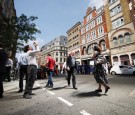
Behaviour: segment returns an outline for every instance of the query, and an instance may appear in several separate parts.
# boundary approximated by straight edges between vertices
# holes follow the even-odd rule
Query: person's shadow
[[[77,97],[94,97],[107,96],[106,94],[102,94],[95,91],[90,91],[92,92],[84,92],[76,94]]]

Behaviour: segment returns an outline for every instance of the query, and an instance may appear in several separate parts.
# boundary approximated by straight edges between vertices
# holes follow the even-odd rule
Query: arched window
[[[131,41],[130,34],[128,33],[125,34],[126,43],[130,43]]]
[[[92,45],[88,46],[88,54],[92,53],[93,49],[92,51],[92,46],[90,46]]]
[[[114,46],[117,46],[118,44],[116,36],[114,39],[113,37],[113,42]]]
[[[106,50],[106,44],[104,40],[103,42],[102,40],[101,45],[102,50]]]
[[[121,35],[118,37],[119,39],[120,44],[124,44],[124,39],[122,35]]]

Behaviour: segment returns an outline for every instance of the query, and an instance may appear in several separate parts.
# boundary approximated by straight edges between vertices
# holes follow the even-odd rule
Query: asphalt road
[[[4,98],[0,100],[0,115],[135,115],[135,76],[122,76],[124,75],[118,76],[113,76],[109,75],[108,77],[110,89],[106,95],[104,92],[104,86],[103,88],[103,92],[101,93],[95,93],[94,90],[97,89],[98,85],[93,77],[93,75],[76,75],[77,85],[78,89],[76,90],[71,87],[67,87],[67,83],[64,77],[61,77],[53,78],[54,84],[54,88],[44,88],[45,85],[47,81],[46,79],[42,80],[37,80],[34,86],[34,90],[32,91],[37,94],[30,99],[30,100],[22,98],[23,93],[17,93],[18,89],[18,81],[13,81],[9,83],[4,83],[5,92],[4,93]]]

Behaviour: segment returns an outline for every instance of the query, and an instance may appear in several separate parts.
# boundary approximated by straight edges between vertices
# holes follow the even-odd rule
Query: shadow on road
[[[49,90],[58,90],[66,88],[68,86],[63,86],[61,87],[56,87]]]
[[[5,96],[1,99],[0,100],[1,101],[8,101],[20,99],[23,99],[23,96],[21,95],[3,95]]]
[[[92,92],[84,92],[76,94],[77,97],[94,97],[107,96],[106,94],[101,94],[94,91],[90,91]]]

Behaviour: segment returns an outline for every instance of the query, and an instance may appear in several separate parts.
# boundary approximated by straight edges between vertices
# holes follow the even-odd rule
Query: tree
[[[12,50],[12,56],[14,57],[17,50],[20,51],[21,51],[24,45],[24,43],[26,43],[30,40],[36,40],[35,36],[33,36],[37,33],[41,33],[40,30],[39,31],[36,27],[36,24],[32,22],[37,19],[38,19],[37,17],[33,16],[27,17],[27,16],[23,14],[19,17],[14,17],[8,18],[2,17],[0,20],[0,26],[2,29],[0,31],[0,40],[6,47],[8,49]]]

